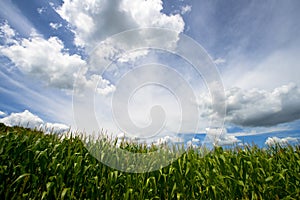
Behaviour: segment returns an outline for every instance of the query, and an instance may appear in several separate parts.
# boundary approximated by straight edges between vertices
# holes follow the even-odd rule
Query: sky
[[[69,129],[90,131],[102,129],[121,137],[126,132],[130,138],[150,139],[158,143],[182,141],[189,145],[196,145],[203,140],[204,132],[215,137],[219,129],[223,134],[214,141],[221,145],[255,143],[261,146],[277,143],[297,143],[300,138],[300,68],[298,59],[300,55],[300,2],[296,0],[279,1],[269,0],[264,1],[178,0],[171,1],[155,0],[73,0],[31,1],[7,0],[0,3],[0,121],[10,126],[17,125],[65,131]],[[195,64],[202,66],[200,73]],[[227,110],[222,114],[225,104]]]

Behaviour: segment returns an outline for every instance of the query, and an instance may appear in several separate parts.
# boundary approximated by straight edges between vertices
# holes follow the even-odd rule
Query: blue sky
[[[210,106],[211,100],[209,92],[202,77],[198,75],[188,63],[177,56],[161,50],[139,50],[134,38],[130,38],[123,44],[116,44],[110,37],[115,34],[134,28],[156,27],[174,30],[177,34],[158,37],[151,35],[139,35],[147,42],[157,43],[162,46],[175,45],[170,48],[176,49],[182,34],[190,37],[203,47],[220,74],[225,90],[227,109],[223,132],[228,134],[218,139],[225,144],[246,142],[250,143],[254,142],[262,146],[272,140],[279,142],[294,142],[300,139],[300,68],[298,59],[300,50],[300,31],[299,12],[300,2],[296,0],[284,1],[210,1],[182,0],[168,1],[157,0],[147,1],[130,0],[69,1],[8,0],[0,2],[0,96],[0,121],[10,125],[26,125],[54,127],[58,129],[66,129],[70,126],[76,129],[76,119],[74,120],[73,88],[75,80],[80,85],[79,92],[96,85],[98,90],[95,96],[95,113],[100,127],[118,134],[123,131],[110,126],[115,123],[111,108],[111,99],[118,88],[118,80],[135,68],[150,63],[158,63],[174,68],[191,86],[197,97],[196,103],[201,114],[199,118],[200,125],[195,132],[200,133],[208,132],[208,121],[215,114]],[[168,131],[174,133],[181,120],[175,119],[180,113],[180,106],[170,92],[164,90],[156,85],[139,90],[128,100],[131,120],[141,127],[151,123],[150,108],[155,104],[161,104],[165,109],[167,120],[165,124],[166,131],[161,136],[164,140],[176,141],[177,136],[168,135]],[[110,70],[106,70],[104,74],[97,74],[104,67],[95,54],[113,62]],[[143,74],[150,78],[163,81],[170,80],[176,81],[172,75],[155,75]],[[136,49],[133,53],[126,54],[126,49]],[[94,48],[102,42],[103,49]],[[114,59],[121,54],[118,61]],[[82,110],[87,107],[83,103]],[[183,89],[178,85],[178,91]],[[187,134],[183,135],[187,141]]]

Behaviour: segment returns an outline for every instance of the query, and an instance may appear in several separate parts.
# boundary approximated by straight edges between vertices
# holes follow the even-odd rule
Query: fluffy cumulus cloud
[[[161,12],[163,8],[162,1],[160,0],[145,1],[135,0],[124,0],[120,1],[116,0],[99,0],[101,1],[93,0],[86,1],[74,0],[64,0],[62,6],[56,8],[57,13],[70,24],[75,35],[75,44],[86,47],[93,47],[95,43],[105,40],[107,37],[132,28],[149,27],[156,27],[167,28],[181,32],[184,30],[184,22],[181,16],[177,14],[175,15],[167,15]]]
[[[39,128],[42,124],[43,126],[44,121],[36,115],[33,114],[27,110],[23,111],[25,112],[17,113],[12,113],[8,116],[1,119],[0,120],[1,123],[3,123],[8,126],[19,126],[31,128]]]
[[[223,135],[219,138],[217,140],[215,144],[221,146],[226,146],[235,145],[239,143],[240,142],[242,142],[239,139],[232,135],[225,134]]]
[[[227,91],[227,120],[235,124],[245,126],[271,126],[283,123],[289,122],[300,119],[300,91],[299,87],[295,84],[290,84],[286,85],[276,88],[272,91],[258,90],[260,89],[243,90],[236,88]]]
[[[290,143],[294,143],[300,141],[297,138],[291,137],[280,138],[276,137],[268,137],[266,141],[265,142],[266,145],[271,146],[278,144],[281,145],[286,145]]]
[[[237,144],[237,143],[241,141],[233,135],[231,135],[227,134],[227,130],[225,128],[213,127],[211,128],[207,128],[206,131],[208,141],[212,143],[214,145],[221,146],[225,146]]]
[[[72,54],[68,53],[62,41],[56,37],[51,37],[47,39],[44,38],[40,35],[33,32],[29,38],[15,38],[15,32],[6,22],[0,26],[1,36],[5,41],[9,41],[0,46],[0,55],[6,56],[8,58],[24,73],[41,80],[47,85],[53,87],[65,90],[72,90],[75,79],[78,81],[82,90],[86,88],[94,85],[94,83],[98,83],[99,88],[97,88],[97,92],[101,94],[106,95],[114,90],[114,86],[110,85],[110,82],[99,75],[87,75],[88,69],[86,61],[76,54]],[[82,73],[78,73],[79,69],[81,69]]]
[[[44,131],[52,133],[64,133],[69,131],[70,129],[70,127],[64,124],[58,123],[44,123],[42,127],[41,127]]]
[[[39,78],[47,83],[48,85],[63,89],[71,89],[73,85],[73,81],[74,75],[80,67],[85,65],[85,61],[83,61],[79,55],[71,55],[65,51],[63,42],[56,37],[50,37],[49,39],[45,39],[41,36],[37,34],[32,33],[31,38],[22,38],[14,39],[11,37],[5,37],[13,42],[10,44],[0,46],[0,53],[8,58],[23,72]],[[7,24],[3,25],[7,27]]]
[[[3,123],[8,126],[19,126],[29,128],[36,128],[44,131],[48,133],[51,132],[56,133],[60,133],[67,132],[70,128],[70,127],[64,124],[58,123],[51,123],[45,122],[38,116],[34,114],[27,110],[24,111],[19,113],[12,113],[9,115],[5,117],[0,119],[0,123]]]
[[[292,83],[275,88],[275,89],[269,91],[255,88],[247,90],[236,87],[229,89],[225,91],[226,95],[227,112],[225,119],[226,122],[240,126],[249,127],[268,127],[277,125],[283,123],[291,122],[300,119],[300,89],[296,83]],[[208,106],[211,100],[209,97],[203,97],[198,103],[201,108],[205,108],[208,110],[201,112],[207,117],[211,116],[215,113]]]
[[[163,47],[170,47],[175,48],[176,44],[179,39],[179,33],[183,32],[185,24],[180,14],[175,14],[167,15],[162,13],[163,3],[161,0],[144,1],[136,0],[105,0],[97,1],[93,0],[89,1],[71,0],[64,0],[62,5],[56,9],[57,13],[65,20],[68,22],[75,36],[74,43],[78,46],[83,47],[89,52],[94,51],[95,45],[101,43],[101,48],[97,48],[98,53],[92,55],[97,57],[92,60],[99,60],[98,55],[109,60],[113,60],[118,56],[121,62],[125,62],[130,61],[147,54],[148,50],[141,50],[139,46],[147,46],[155,44],[158,44]],[[149,27],[166,28],[174,31],[173,34],[164,35],[148,31],[141,31],[137,34],[133,36],[129,35],[117,41],[110,36],[132,29],[141,28],[147,28]],[[101,62],[98,62],[89,67],[103,67]],[[126,52],[130,49],[139,49],[139,51],[129,54]]]

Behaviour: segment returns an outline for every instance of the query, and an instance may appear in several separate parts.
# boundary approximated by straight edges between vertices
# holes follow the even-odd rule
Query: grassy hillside
[[[204,157],[200,157],[194,150],[190,150],[169,166],[157,171],[141,174],[133,174],[120,172],[105,166],[90,155],[84,147],[79,138],[66,138],[61,140],[54,135],[48,135],[40,132],[18,127],[10,128],[0,124],[0,199],[124,199],[257,199],[300,199],[300,147],[276,147],[263,150],[256,147],[249,147],[245,149],[225,150],[218,148]]]

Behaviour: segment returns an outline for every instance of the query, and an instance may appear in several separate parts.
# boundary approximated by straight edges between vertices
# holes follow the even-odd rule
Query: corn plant
[[[189,149],[178,159],[168,166],[156,171],[144,173],[125,173],[111,168],[101,163],[90,154],[83,143],[84,138],[77,136],[61,138],[54,134],[45,134],[40,131],[17,127],[7,127],[0,123],[0,199],[136,199],[261,199],[300,199],[300,146],[277,146],[261,149],[254,145],[243,148],[225,149],[216,146],[213,151],[203,156],[195,149]],[[149,148],[142,144],[137,144],[123,141],[118,148],[137,153],[145,153],[159,150],[159,147],[153,146]],[[116,141],[111,141],[106,145],[116,145]],[[106,142],[102,139],[96,142]],[[163,150],[161,158],[163,159]]]

